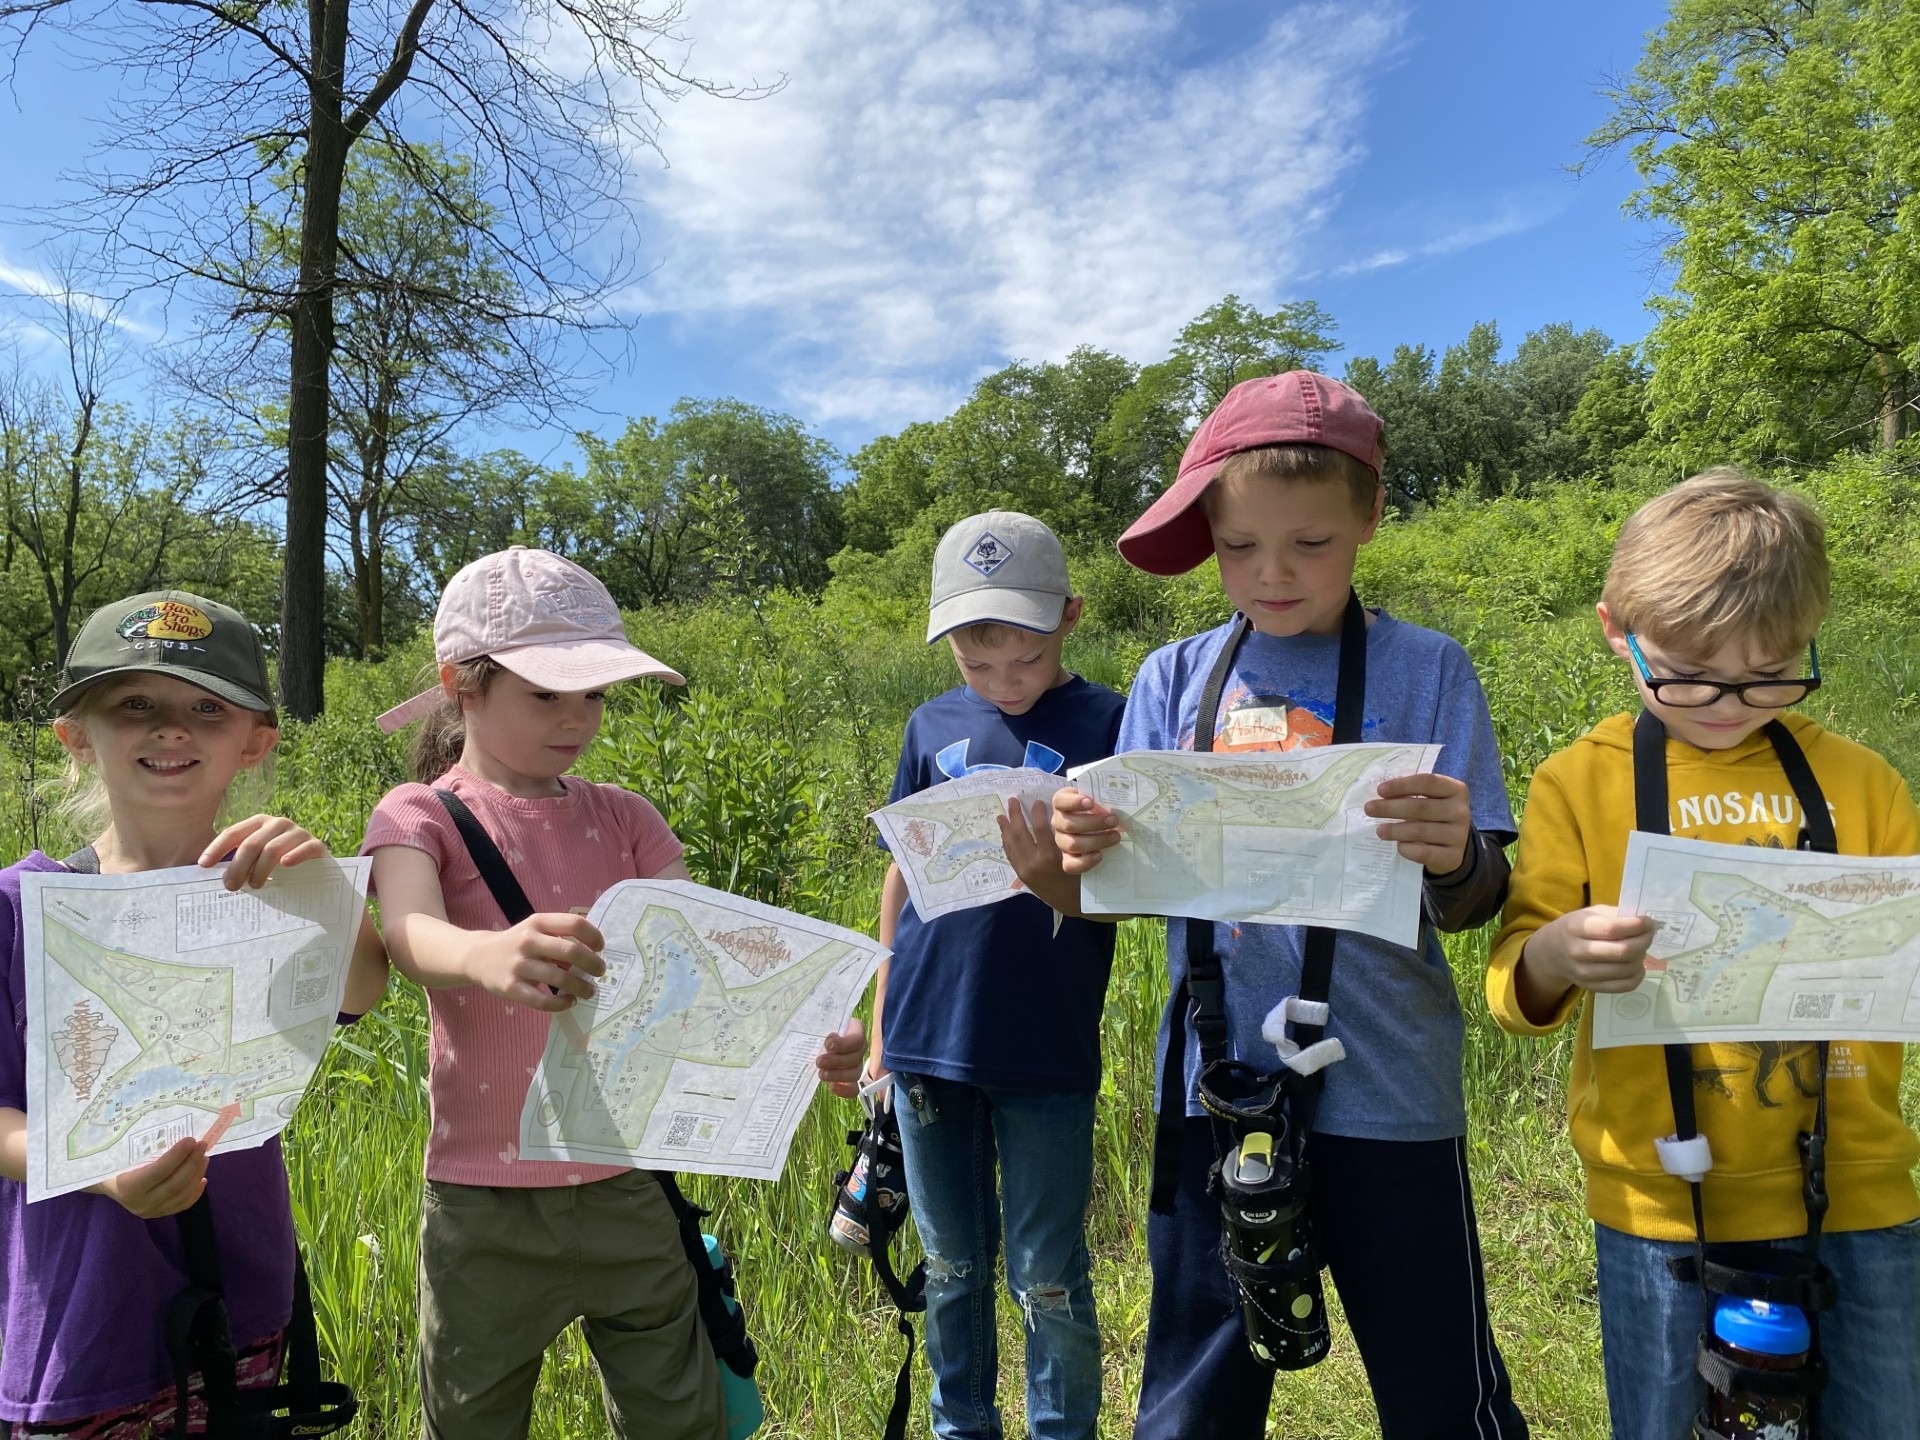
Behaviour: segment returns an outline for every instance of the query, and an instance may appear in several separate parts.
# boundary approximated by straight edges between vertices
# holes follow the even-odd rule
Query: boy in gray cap
[[[894,1076],[907,1180],[928,1271],[926,1349],[935,1376],[931,1405],[935,1434],[946,1440],[998,1440],[995,1268],[1004,1229],[1008,1285],[1026,1318],[1026,1430],[1036,1440],[1091,1440],[1101,1396],[1100,1345],[1090,1285],[1084,1221],[1091,1193],[1093,1121],[1101,1070],[1098,1029],[1113,952],[1113,927],[1068,918],[1055,936],[1053,912],[1030,893],[924,921],[914,912],[900,868],[892,865],[883,888],[879,938],[893,950],[878,972],[870,1048],[859,1022],[828,1041],[819,1072],[838,1094],[852,1095],[858,1078]],[[1044,524],[1021,513],[995,511],[965,519],[946,533],[936,551],[927,641],[946,640],[965,683],[919,706],[908,722],[891,800],[980,771],[1026,766],[1057,774],[1112,754],[1124,699],[1063,669],[1061,651],[1081,612],[1058,540]]]

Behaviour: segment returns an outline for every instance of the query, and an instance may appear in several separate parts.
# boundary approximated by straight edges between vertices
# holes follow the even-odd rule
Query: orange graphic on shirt
[[[1332,726],[1312,712],[1281,697],[1261,696],[1253,698],[1227,711],[1216,738],[1215,751],[1223,752],[1285,751],[1331,745]]]

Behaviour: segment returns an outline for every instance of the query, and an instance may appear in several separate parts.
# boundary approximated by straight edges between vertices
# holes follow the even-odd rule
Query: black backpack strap
[[[1819,853],[1838,854],[1837,838],[1828,806],[1803,750],[1785,723],[1777,719],[1768,723],[1764,730],[1799,802],[1803,816],[1803,830],[1800,847]]]
[[[1365,612],[1356,595],[1350,591],[1343,622],[1336,686],[1335,718],[1331,743],[1337,745],[1360,743],[1364,726],[1366,626]],[[1309,926],[1304,941],[1299,998],[1310,1003],[1328,1001],[1338,931],[1328,927]],[[1296,1153],[1302,1150],[1312,1130],[1315,1109],[1326,1079],[1324,1070],[1296,1079],[1294,1086],[1293,1140]],[[1324,1039],[1324,1025],[1295,1023],[1295,1041],[1303,1050]]]
[[[321,1380],[317,1327],[309,1284],[296,1241],[291,1309],[285,1331],[281,1383],[241,1390],[237,1382],[237,1351],[231,1334],[209,1195],[205,1192],[178,1219],[189,1283],[169,1305],[166,1320],[167,1349],[175,1381],[174,1422],[165,1440],[184,1440],[188,1433],[191,1376],[200,1375],[206,1409],[205,1440],[280,1440],[327,1435],[348,1425],[357,1413],[357,1401],[346,1384]]]
[[[649,1172],[658,1183],[675,1217],[683,1250],[696,1271],[699,1312],[716,1356],[741,1378],[751,1378],[757,1365],[757,1351],[747,1331],[744,1313],[736,1298],[731,1259],[715,1268],[707,1253],[700,1222],[710,1213],[686,1200],[673,1174],[665,1171]],[[728,1298],[736,1301],[730,1308]]]
[[[96,875],[101,873],[100,859],[95,847],[89,844],[66,857],[60,862],[74,873]]]
[[[170,1301],[166,1319],[167,1350],[174,1374],[176,1398],[174,1434],[183,1437],[188,1434],[190,1376],[201,1374],[208,1414],[208,1435],[228,1433],[219,1426],[231,1427],[237,1357],[229,1326],[209,1194],[204,1190],[197,1200],[177,1217],[189,1284]]]
[[[467,805],[450,790],[435,788],[433,792],[451,817],[481,877],[510,925],[517,924],[536,912],[504,856]]]
[[[1813,1129],[1798,1136],[1807,1220],[1803,1256],[1789,1265],[1785,1278],[1770,1275],[1788,1260],[1784,1255],[1753,1256],[1716,1246],[1717,1261],[1709,1259],[1701,1179],[1688,1179],[1695,1237],[1692,1260],[1670,1260],[1669,1268],[1682,1282],[1697,1281],[1701,1286],[1703,1321],[1697,1369],[1722,1394],[1733,1388],[1763,1388],[1770,1375],[1733,1366],[1709,1346],[1716,1294],[1745,1294],[1796,1304],[1805,1311],[1811,1334],[1811,1359],[1806,1371],[1781,1379],[1793,1393],[1807,1394],[1811,1418],[1817,1423],[1820,1390],[1826,1379],[1820,1344],[1820,1311],[1836,1303],[1837,1289],[1831,1273],[1817,1261],[1822,1229],[1829,1201],[1825,1182],[1829,1041],[1817,1041],[1818,1095]],[[1652,713],[1644,710],[1636,719],[1633,737],[1635,828],[1651,834],[1670,835],[1665,725]],[[1837,839],[1825,798],[1803,750],[1782,720],[1773,719],[1763,729],[1798,801],[1804,821],[1798,848],[1837,854]],[[1676,1139],[1685,1142],[1699,1135],[1693,1088],[1692,1047],[1684,1043],[1663,1046]]]
[[[1227,1019],[1224,1007],[1224,975],[1214,943],[1214,921],[1186,919],[1187,975],[1170,996],[1168,1010],[1168,1045],[1162,1073],[1160,1106],[1155,1125],[1150,1210],[1171,1215],[1177,1190],[1185,1115],[1185,1030],[1190,1022],[1199,1046],[1202,1070],[1226,1058]],[[1335,700],[1334,744],[1358,743],[1364,730],[1367,614],[1351,589],[1343,614]],[[1212,752],[1221,697],[1236,654],[1252,627],[1246,615],[1237,615],[1202,690],[1196,714],[1192,748],[1197,753]],[[1324,1002],[1328,997],[1337,932],[1327,927],[1309,926],[1304,940],[1300,999]],[[1303,1145],[1323,1078],[1316,1075],[1297,1088],[1303,1100],[1295,1142]],[[1323,1038],[1324,1026],[1297,1025],[1295,1029],[1303,1048]]]

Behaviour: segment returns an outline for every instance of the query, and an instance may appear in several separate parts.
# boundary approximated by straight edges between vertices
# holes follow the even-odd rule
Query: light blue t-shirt
[[[1417,949],[1354,933],[1339,934],[1332,971],[1330,1035],[1341,1038],[1347,1058],[1328,1068],[1314,1128],[1327,1133],[1373,1139],[1434,1140],[1466,1132],[1461,1072],[1462,1012],[1439,940],[1423,921]],[[1485,695],[1466,651],[1450,637],[1376,613],[1368,632],[1363,740],[1442,744],[1436,770],[1468,783],[1475,827],[1511,842],[1515,829]],[[1275,750],[1331,743],[1339,643],[1338,636],[1272,637],[1253,632],[1242,643],[1222,691],[1214,749]],[[1298,990],[1304,927],[1215,923],[1215,943],[1224,971],[1229,1055],[1265,1071],[1278,1068],[1279,1054],[1260,1032],[1271,1007]],[[1232,627],[1226,626],[1165,646],[1148,657],[1133,684],[1121,724],[1118,750],[1191,749],[1200,693]],[[1168,924],[1168,963],[1175,986],[1186,976],[1185,919]],[[1199,1046],[1189,1026],[1185,1049],[1187,1113],[1198,1117]],[[1154,1073],[1163,1075],[1168,1032],[1163,1018]]]

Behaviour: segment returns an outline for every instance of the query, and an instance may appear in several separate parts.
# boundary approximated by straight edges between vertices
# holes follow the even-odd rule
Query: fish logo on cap
[[[197,607],[174,601],[164,601],[134,610],[123,617],[116,627],[116,634],[129,641],[150,640],[195,641],[207,639],[214,629],[212,620]]]
[[[982,534],[965,557],[966,563],[983,575],[990,576],[1015,554],[1012,547],[989,531]]]

